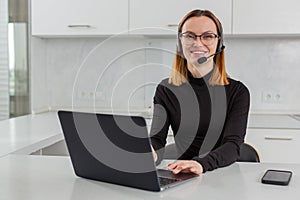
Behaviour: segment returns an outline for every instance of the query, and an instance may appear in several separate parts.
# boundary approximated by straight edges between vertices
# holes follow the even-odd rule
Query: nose
[[[197,46],[204,46],[204,45],[200,37],[198,36],[197,36],[194,42],[194,45]]]

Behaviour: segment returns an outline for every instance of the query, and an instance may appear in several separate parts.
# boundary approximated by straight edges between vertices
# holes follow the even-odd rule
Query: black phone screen
[[[292,174],[292,172],[291,171],[277,170],[267,170],[262,178],[262,183],[270,184],[283,185],[288,185],[290,181]]]

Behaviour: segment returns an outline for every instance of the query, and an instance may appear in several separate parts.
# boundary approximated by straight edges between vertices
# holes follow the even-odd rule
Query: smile
[[[208,51],[200,51],[196,50],[198,51],[190,51],[191,54],[200,55],[204,55],[208,53]]]

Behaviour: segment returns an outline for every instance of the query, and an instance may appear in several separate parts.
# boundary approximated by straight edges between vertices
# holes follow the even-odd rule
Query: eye
[[[211,34],[204,34],[203,36],[202,34],[202,39],[207,40],[211,40],[217,37],[215,36],[217,35]]]
[[[188,39],[195,39],[197,37],[195,35],[191,34],[185,34],[185,37]]]

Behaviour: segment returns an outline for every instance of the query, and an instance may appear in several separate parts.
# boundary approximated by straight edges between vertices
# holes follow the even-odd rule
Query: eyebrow
[[[215,34],[217,33],[213,33],[215,32],[208,30],[210,31],[206,31],[201,34],[201,35],[207,33],[211,33]],[[195,34],[195,35],[197,34],[191,31],[187,31],[182,33],[188,33]],[[218,35],[219,34],[217,34],[217,35]]]

